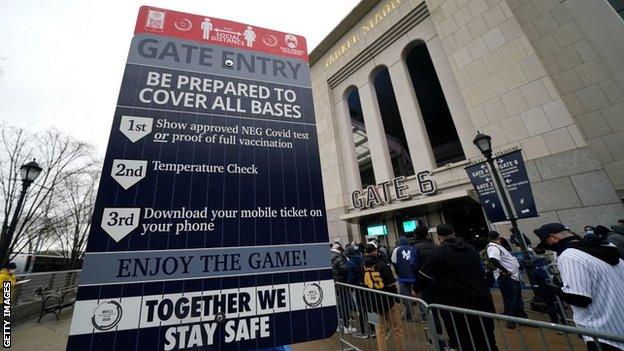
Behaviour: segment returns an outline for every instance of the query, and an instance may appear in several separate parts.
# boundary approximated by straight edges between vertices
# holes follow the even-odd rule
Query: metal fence
[[[428,304],[420,299],[336,282],[336,290],[340,323],[339,330],[340,341],[343,349],[388,351],[389,350],[431,350],[435,351],[456,350],[468,351],[525,350],[537,351],[588,350],[585,341],[596,342],[595,350],[607,350],[599,343],[624,346],[624,336],[611,335],[582,328],[496,314],[437,304]]]
[[[81,270],[70,270],[66,271],[45,272],[17,275],[18,282],[23,280],[23,283],[18,285],[17,290],[15,293],[15,299],[14,303],[18,305],[35,301],[36,300],[41,300],[40,293],[53,292],[73,287],[78,284]]]

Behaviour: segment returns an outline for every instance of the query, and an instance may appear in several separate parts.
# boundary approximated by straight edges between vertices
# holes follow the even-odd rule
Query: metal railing
[[[529,319],[520,318],[456,307],[437,304],[428,304],[421,299],[336,282],[336,289],[339,319],[341,320],[338,331],[343,349],[388,351],[389,350],[431,350],[435,351],[456,350],[468,351],[527,350],[536,351],[587,350],[586,341],[596,343],[595,350],[606,350],[600,343],[623,346],[624,336],[613,335],[581,328]]]
[[[18,285],[17,290],[15,293],[14,304],[18,305],[31,302],[38,300],[41,301],[41,293],[52,292],[58,291],[73,287],[78,284],[81,270],[68,270],[66,271],[60,271],[22,274],[16,276],[18,281],[24,281],[24,283]]]

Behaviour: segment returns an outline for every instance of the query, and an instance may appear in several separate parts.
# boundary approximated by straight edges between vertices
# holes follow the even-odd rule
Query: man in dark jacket
[[[428,261],[438,247],[438,246],[433,243],[429,235],[429,228],[425,225],[420,226],[420,222],[415,232],[415,242],[413,246],[417,252],[419,259],[419,264],[421,265]],[[424,286],[421,292],[421,296],[424,301],[428,303],[436,303],[435,298],[436,293],[435,290],[435,282],[428,282],[427,286]]]
[[[340,250],[341,248],[339,244],[335,243],[330,251],[331,261],[333,273],[333,277],[335,281],[343,283],[347,283],[347,269],[348,271],[346,255]]]
[[[611,228],[615,233],[619,234],[624,235],[624,219],[620,219],[619,221],[618,219],[618,224],[613,226],[611,226]]]
[[[339,243],[335,243],[330,251],[331,261],[334,281],[342,283],[347,283],[348,273],[347,258],[341,250],[341,247]],[[353,305],[351,297],[348,293],[346,288],[340,286],[337,290],[337,294],[336,298],[338,299],[341,322],[340,325],[343,327],[346,334],[351,334],[354,330],[349,325],[350,315]]]
[[[594,229],[595,234],[600,237],[605,241],[614,245],[617,249],[620,254],[621,258],[624,258],[624,235],[619,234],[612,231],[606,227],[601,225],[597,225]]]
[[[403,331],[403,327],[401,323],[401,304],[394,298],[383,295],[366,293],[366,302],[367,310],[378,314],[379,320],[375,328],[376,332],[377,346],[378,351],[388,351],[388,330],[389,328],[394,336],[395,345],[395,349],[399,351],[405,351]],[[380,254],[375,245],[369,243],[366,247],[363,268],[363,283],[368,288],[397,294],[397,290],[396,281],[388,264],[382,259]]]
[[[427,261],[438,247],[438,246],[433,243],[429,235],[429,228],[425,225],[419,225],[414,233],[415,239],[414,247],[418,253],[421,264]]]
[[[456,237],[449,225],[443,224],[437,226],[437,233],[442,243],[433,253],[428,261],[424,263],[420,271],[424,285],[434,280],[437,285],[438,298],[442,304],[494,313],[495,311],[491,294],[484,280],[484,274],[481,264],[479,255],[472,247]],[[494,322],[490,319],[467,316],[454,312],[450,313],[442,311],[442,319],[450,339],[451,347],[456,348],[460,345],[463,351],[477,350],[498,350],[494,334]]]
[[[397,247],[393,251],[391,257],[391,261],[394,267],[399,285],[399,291],[401,295],[413,297],[413,292],[415,289],[416,276],[419,260],[417,252],[409,243],[407,237],[400,237]],[[411,301],[407,300],[402,300],[406,310],[405,317],[407,321],[413,321]]]
[[[363,286],[363,262],[364,258],[357,248],[357,245],[353,245],[346,248],[345,252],[347,259],[347,265],[348,269],[347,276],[347,284],[358,286]],[[352,313],[355,312],[358,318],[358,325],[356,329],[360,332],[353,336],[357,338],[366,337],[362,334],[366,332],[366,325],[363,293],[359,290],[354,290],[353,299],[355,304]]]

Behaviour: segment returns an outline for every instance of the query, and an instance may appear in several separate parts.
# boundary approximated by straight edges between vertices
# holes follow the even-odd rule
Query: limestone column
[[[367,82],[359,88],[359,92],[369,145],[375,177],[377,183],[390,180],[394,177],[391,161],[381,115],[374,87],[370,82]]]
[[[361,178],[359,172],[359,166],[357,162],[357,156],[355,151],[353,135],[348,103],[346,97],[335,104],[334,108],[336,113],[339,136],[338,152],[342,155],[343,167],[346,186],[349,194],[353,190],[361,188]]]
[[[422,115],[405,60],[401,59],[388,68],[397,103],[399,110],[402,123],[415,172],[426,169],[432,169],[437,167]]]
[[[426,44],[435,69],[444,95],[462,146],[466,158],[470,158],[480,156],[478,149],[473,145],[472,141],[476,133],[464,100],[457,83],[444,49],[437,35],[429,40]]]

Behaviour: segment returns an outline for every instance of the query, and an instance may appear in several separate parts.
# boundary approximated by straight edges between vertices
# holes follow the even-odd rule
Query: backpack
[[[487,253],[487,247],[488,249],[487,245],[486,248],[480,251],[479,254],[482,263],[486,272],[493,272],[495,269],[494,265],[491,262]]]

